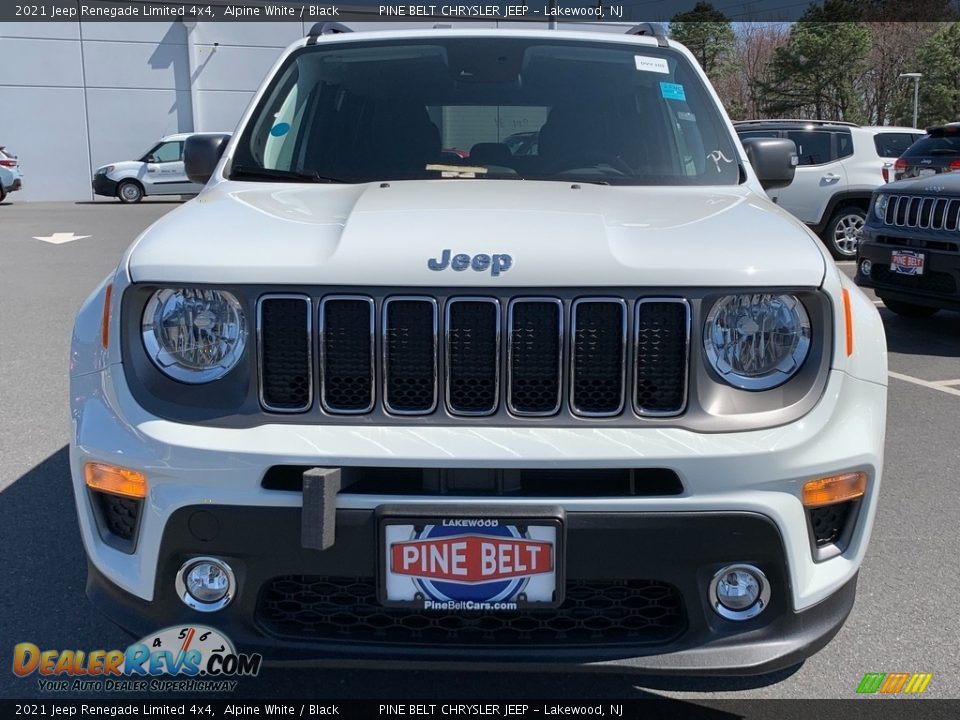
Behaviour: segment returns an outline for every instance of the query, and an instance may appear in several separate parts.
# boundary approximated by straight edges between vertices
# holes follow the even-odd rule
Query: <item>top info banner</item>
[[[490,1],[451,3],[407,3],[354,0],[348,4],[293,0],[269,2],[262,0],[191,2],[173,2],[149,0],[106,1],[96,0],[51,0],[21,3],[2,0],[0,4],[0,22],[127,22],[131,21],[236,22],[294,21],[311,22],[462,22],[467,21],[502,22],[531,21],[558,23],[566,22],[665,23],[694,8],[697,0],[543,0],[503,2]],[[870,3],[864,2],[856,17],[851,17],[851,5],[815,0],[809,3],[778,0],[723,0],[714,4],[731,22],[791,22],[819,7],[822,11],[817,20],[844,22],[935,21],[960,19],[960,0],[945,0],[935,3],[903,3],[899,0],[876,0]]]

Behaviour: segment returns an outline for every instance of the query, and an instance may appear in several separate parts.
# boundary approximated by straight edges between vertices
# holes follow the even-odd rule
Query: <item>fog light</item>
[[[756,616],[765,609],[769,602],[770,588],[765,575],[753,565],[739,564],[725,567],[714,576],[709,589],[710,603],[714,610],[722,617],[733,620],[745,620]]]
[[[864,259],[860,265],[860,271],[863,276],[870,276],[872,268],[872,262],[868,259]]]
[[[231,601],[235,593],[235,577],[230,567],[224,562],[214,558],[202,557],[191,559],[181,567],[177,574],[175,583],[178,596],[189,607],[202,612],[213,612],[226,607]]]

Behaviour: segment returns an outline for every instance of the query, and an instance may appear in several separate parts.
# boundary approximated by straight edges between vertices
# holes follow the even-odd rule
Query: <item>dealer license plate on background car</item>
[[[922,275],[924,270],[924,254],[908,250],[892,251],[891,258],[890,267],[893,272],[906,275]]]
[[[557,607],[563,600],[562,543],[563,527],[561,518],[473,517],[439,517],[392,517],[382,519],[380,527],[380,600],[384,605],[450,612],[505,611]]]

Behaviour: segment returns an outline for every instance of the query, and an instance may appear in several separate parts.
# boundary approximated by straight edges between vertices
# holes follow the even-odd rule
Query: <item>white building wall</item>
[[[92,200],[91,177],[96,166],[139,157],[161,136],[178,132],[203,131],[232,131],[268,71],[285,47],[307,33],[313,22],[156,22],[121,22],[0,23],[0,44],[5,62],[0,63],[0,144],[19,156],[24,174],[24,189],[12,196],[11,200]],[[356,30],[397,29],[395,22],[352,23]],[[433,27],[434,21],[404,23],[403,28]],[[496,27],[492,23],[472,23],[470,27]],[[603,27],[606,31],[622,32],[623,28]],[[545,26],[539,23],[523,23],[522,27]]]
[[[6,62],[0,64],[0,143],[19,156],[24,176],[24,189],[11,197],[12,201],[45,200],[92,200],[91,179],[94,168],[112,162],[140,157],[161,135],[197,130],[232,131],[263,78],[284,48],[307,32],[302,23],[196,23],[166,22],[92,23],[0,23],[0,44]]]

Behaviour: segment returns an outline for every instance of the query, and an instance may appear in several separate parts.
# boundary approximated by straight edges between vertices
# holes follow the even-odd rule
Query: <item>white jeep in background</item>
[[[71,354],[71,470],[92,602],[138,636],[170,624],[211,623],[243,649],[278,659],[453,666],[609,667],[661,673],[756,674],[794,665],[826,645],[849,615],[881,485],[887,378],[884,332],[875,306],[837,268],[813,232],[765,196],[794,176],[795,145],[787,139],[740,140],[693,55],[649,24],[621,36],[589,32],[468,29],[351,33],[321,25],[281,56],[233,135],[187,139],[186,173],[207,188],[140,235],[78,313]],[[536,153],[513,154],[504,141],[520,132],[538,132]],[[469,158],[442,151],[471,147]]]
[[[853,123],[827,121],[774,119],[735,122],[735,127],[741,139],[778,137],[793,140],[797,146],[799,162],[794,180],[789,186],[772,190],[769,195],[773,201],[796,216],[818,233],[836,260],[855,260],[872,193],[880,186],[892,180],[893,164],[912,143],[925,134],[916,128],[888,126],[860,126]]]

